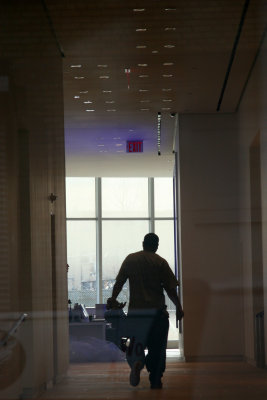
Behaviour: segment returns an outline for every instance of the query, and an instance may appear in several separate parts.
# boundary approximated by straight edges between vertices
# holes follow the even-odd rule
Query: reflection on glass
[[[164,178],[155,178],[154,181],[154,190],[155,196],[154,194],[155,200],[154,199],[155,206],[155,217],[173,217],[173,179],[168,177]]]
[[[138,217],[148,217],[148,178],[102,178],[102,216],[110,218],[114,217],[116,218],[131,217],[129,218]]]
[[[95,218],[95,178],[73,177],[66,177],[66,208],[67,218]]]
[[[103,297],[104,303],[111,294],[113,285],[118,272],[123,261],[128,254],[142,250],[142,245],[143,239],[148,230],[148,221],[103,221],[102,229],[103,241],[102,245],[103,253]],[[122,291],[118,297],[118,301],[128,301],[128,282],[126,282]]]
[[[84,304],[87,306],[94,306],[96,302],[96,225],[95,221],[67,221],[67,242],[68,264],[70,266],[68,274],[68,285],[69,299],[74,303]]]

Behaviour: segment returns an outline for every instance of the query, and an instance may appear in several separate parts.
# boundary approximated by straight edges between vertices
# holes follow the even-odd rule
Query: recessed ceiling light
[[[73,78],[78,80],[81,79],[85,79],[85,77],[83,76],[76,76]]]
[[[168,31],[176,31],[176,28],[174,27],[165,27],[165,29],[163,30]]]
[[[110,104],[112,104],[116,102],[112,100],[110,101],[105,101],[105,103]]]
[[[129,132],[134,132],[134,130],[133,129],[129,129]]]
[[[93,102],[91,101],[85,101],[82,103],[87,104],[91,104]]]
[[[124,145],[120,143],[119,143],[114,145],[117,147],[120,147]]]
[[[110,90],[102,90],[102,93],[112,93],[112,91]]]
[[[118,137],[113,137],[113,140],[120,140],[122,138]]]
[[[163,111],[168,111],[172,108],[166,107],[162,108]]]
[[[161,101],[166,102],[172,102],[172,99],[164,99]]]
[[[139,89],[139,92],[148,92],[150,90],[146,89]]]
[[[162,64],[165,66],[172,66],[175,64],[172,62],[166,62]]]
[[[88,90],[84,91],[80,91],[80,94],[84,94],[88,93]]]
[[[154,54],[158,53],[158,50],[153,50],[152,53]]]
[[[149,75],[139,75],[139,78],[145,78],[149,77]]]
[[[106,145],[102,144],[99,144],[96,146],[100,147],[104,147]]]
[[[74,96],[74,99],[79,99],[81,97],[79,96]]]
[[[168,92],[173,90],[170,88],[163,88],[162,91]]]
[[[166,48],[173,48],[176,46],[172,44],[167,44],[163,46]]]
[[[144,12],[145,10],[145,8],[134,8],[133,11],[136,12]]]
[[[174,76],[171,74],[163,74],[162,76],[165,78],[170,78]]]
[[[165,11],[176,11],[176,8],[165,8]]]
[[[86,112],[94,112],[96,110],[92,109],[86,109]]]
[[[149,108],[141,108],[140,111],[149,111]]]
[[[83,66],[79,64],[77,65],[71,65],[71,68],[80,68]]]
[[[147,46],[145,45],[137,45],[136,48],[140,49],[147,48]]]
[[[105,75],[103,76],[99,76],[99,79],[109,79],[109,76]]]
[[[143,32],[147,31],[147,28],[136,28],[136,32]]]
[[[116,112],[116,109],[108,109],[105,111],[110,112]]]
[[[145,64],[143,64],[139,63],[138,66],[141,67],[147,67],[149,65],[144,63]]]
[[[102,68],[106,68],[109,66],[106,64],[98,64],[97,67]]]

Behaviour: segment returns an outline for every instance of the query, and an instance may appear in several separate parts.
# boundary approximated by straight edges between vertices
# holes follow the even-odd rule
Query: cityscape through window
[[[87,307],[95,307],[95,303],[106,303],[107,298],[111,296],[117,273],[123,261],[128,254],[141,250],[144,235],[149,232],[154,232],[160,237],[158,254],[165,258],[175,273],[174,238],[173,191],[173,178],[98,178],[66,177],[67,250],[69,270],[68,275],[68,297],[72,304],[78,303],[83,304]],[[174,306],[165,293],[166,301],[170,315],[170,328],[169,339],[177,340],[177,331],[175,325],[175,313]],[[125,309],[126,313],[129,297],[128,281],[118,297],[119,301],[127,302]]]

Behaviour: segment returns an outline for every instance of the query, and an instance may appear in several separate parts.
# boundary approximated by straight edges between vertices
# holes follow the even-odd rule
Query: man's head
[[[143,243],[143,249],[148,251],[155,252],[157,251],[159,243],[159,238],[156,234],[152,233],[149,233],[145,235]]]

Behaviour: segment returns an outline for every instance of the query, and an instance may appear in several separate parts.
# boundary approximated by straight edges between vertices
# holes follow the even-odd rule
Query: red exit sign
[[[127,141],[126,151],[130,153],[143,152],[143,141]]]

